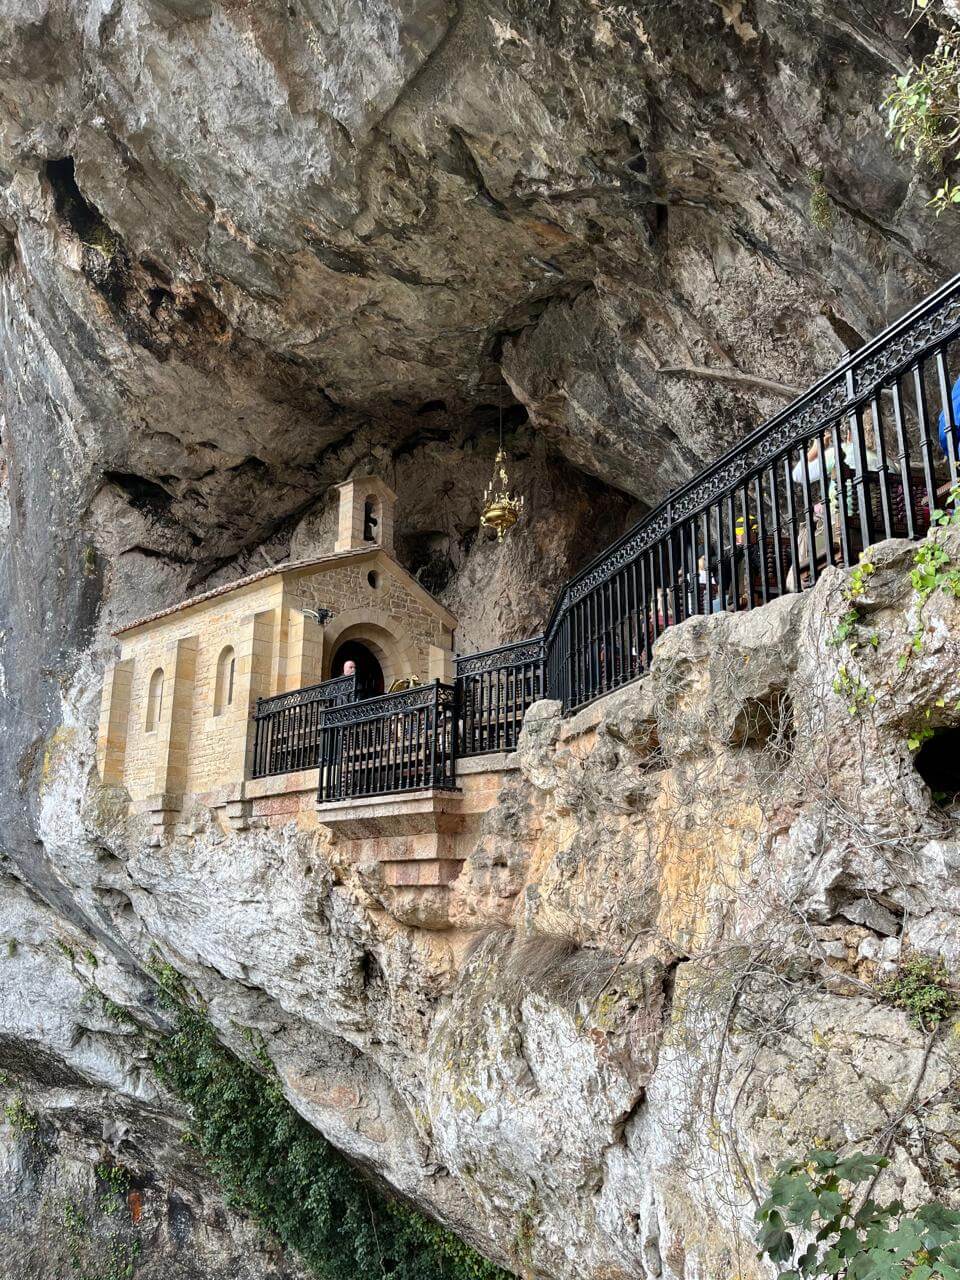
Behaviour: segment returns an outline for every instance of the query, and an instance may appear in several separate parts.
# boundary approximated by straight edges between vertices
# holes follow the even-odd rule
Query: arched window
[[[371,495],[366,498],[364,505],[363,536],[366,542],[380,542],[380,503],[375,495]]]
[[[217,665],[214,705],[214,715],[218,716],[233,704],[236,661],[235,652],[232,646],[227,646],[220,654]]]
[[[162,668],[157,668],[152,674],[149,684],[145,728],[146,732],[153,732],[159,724],[162,712],[164,673]]]

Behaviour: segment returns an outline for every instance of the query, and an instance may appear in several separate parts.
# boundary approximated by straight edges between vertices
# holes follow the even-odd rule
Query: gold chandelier
[[[480,526],[496,529],[498,543],[502,542],[506,531],[516,525],[524,506],[524,495],[517,496],[509,492],[509,480],[505,465],[506,455],[502,447],[502,427],[500,445],[495,459],[493,476],[484,493],[484,508],[480,517]]]

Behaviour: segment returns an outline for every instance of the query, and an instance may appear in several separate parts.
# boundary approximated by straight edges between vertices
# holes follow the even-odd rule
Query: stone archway
[[[414,676],[424,679],[425,674],[417,670],[418,654],[413,641],[403,629],[388,628],[382,614],[374,610],[359,609],[347,611],[336,616],[324,629],[323,664],[323,678],[327,679],[340,673],[333,669],[333,659],[346,641],[360,642],[370,651],[382,670],[385,690],[397,679]]]
[[[345,672],[345,663],[352,661],[356,674],[356,685],[357,697],[361,699],[378,696],[386,691],[384,671],[379,658],[369,641],[349,637],[339,642],[331,660],[331,672],[335,676]]]

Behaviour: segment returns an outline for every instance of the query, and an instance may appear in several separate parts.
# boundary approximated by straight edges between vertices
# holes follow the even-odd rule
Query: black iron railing
[[[258,699],[254,716],[255,725],[252,775],[256,778],[287,772],[317,768],[320,760],[320,726],[324,709],[352,703],[356,695],[356,676],[351,675],[334,678],[309,687],[263,699]]]
[[[349,798],[455,786],[456,733],[455,688],[437,681],[432,684],[324,711],[321,731],[319,801],[328,802]]]
[[[457,658],[455,683],[460,727],[458,743],[460,755],[467,756],[514,750],[527,707],[544,696],[544,649],[542,636],[531,640]]]
[[[829,565],[853,565],[867,546],[887,537],[919,538],[929,527],[932,512],[958,482],[957,420],[960,409],[960,275],[823,377],[814,387],[695,477],[570,580],[559,595],[543,637],[458,659],[455,686],[434,685],[347,706],[299,699],[310,690],[259,703],[258,722],[270,720],[256,775],[321,764],[320,800],[454,785],[456,756],[514,750],[527,707],[540,696],[557,698],[568,712],[634,680],[649,667],[652,646],[665,629],[695,614],[747,609],[812,585]],[[296,708],[293,724],[279,718]]]
[[[749,608],[814,583],[827,565],[854,565],[865,547],[885,537],[921,537],[929,525],[931,511],[957,480],[957,435],[952,386],[960,371],[956,340],[960,324],[960,280],[958,276],[819,381],[813,388],[688,483],[569,582],[557,602],[546,629],[546,688],[568,711],[628,682],[647,669],[654,640],[668,627],[696,613]]]

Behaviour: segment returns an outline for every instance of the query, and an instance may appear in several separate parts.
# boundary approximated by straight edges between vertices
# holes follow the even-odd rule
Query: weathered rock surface
[[[520,773],[506,785],[454,887],[453,929],[434,933],[398,925],[367,894],[362,868],[343,866],[328,836],[282,826],[225,834],[211,816],[197,813],[160,849],[89,770],[89,731],[80,727],[48,748],[40,832],[57,857],[61,887],[101,935],[79,932],[8,876],[4,882],[2,1068],[50,1129],[65,1126],[60,1150],[105,1153],[144,1173],[145,1206],[160,1185],[193,1186],[173,1143],[181,1120],[145,1070],[137,1037],[98,1010],[97,989],[148,1030],[158,1023],[143,966],[159,954],[188,978],[229,1046],[249,1059],[251,1033],[263,1043],[295,1108],[339,1147],[518,1274],[584,1280],[754,1274],[751,1203],[776,1161],[816,1141],[841,1149],[890,1147],[884,1190],[960,1203],[954,1156],[960,1137],[955,1039],[949,1027],[929,1038],[876,990],[906,949],[958,962],[960,811],[956,797],[931,794],[906,742],[918,730],[933,730],[926,752],[960,783],[953,744],[960,708],[960,600],[939,589],[919,611],[909,574],[916,548],[894,541],[872,550],[855,634],[838,646],[835,628],[849,608],[850,575],[830,570],[813,591],[746,614],[693,619],[660,639],[649,676],[563,723],[556,703],[537,704],[520,739]],[[53,1184],[14,1172],[14,1257],[44,1257],[28,1206],[55,1202],[63,1163]],[[960,561],[960,531],[939,532],[950,562]],[[229,1220],[217,1227],[235,1247],[242,1229]]]
[[[158,854],[91,777],[91,732],[111,627],[204,586],[327,544],[327,489],[354,470],[376,470],[400,493],[403,558],[461,616],[463,650],[536,631],[565,572],[789,394],[749,379],[799,386],[954,270],[959,232],[925,206],[932,189],[885,140],[879,106],[888,79],[927,38],[900,4],[688,0],[615,6],[569,0],[309,0],[8,0],[0,16],[0,838],[5,856],[0,1061],[44,1117],[42,1166],[11,1131],[1,1272],[61,1276],[56,1238],[65,1192],[92,1204],[94,1161],[110,1152],[141,1170],[157,1273],[174,1256],[180,1274],[295,1275],[295,1264],[256,1253],[249,1228],[226,1214],[176,1142],[183,1118],[156,1091],[128,1036],[90,1002],[90,984],[151,1025],[144,961],[159,949],[209,997],[226,1040],[245,1053],[237,1025],[262,1030],[296,1107],[338,1144],[495,1256],[546,1277],[707,1276],[750,1267],[743,1186],[808,1137],[879,1143],[920,1070],[922,1039],[864,987],[903,943],[959,960],[956,817],[937,808],[910,765],[906,733],[950,718],[957,699],[956,617],[936,600],[923,658],[898,674],[895,653],[910,637],[902,547],[887,549],[875,582],[880,648],[859,654],[879,700],[854,718],[832,691],[837,584],[747,618],[695,622],[664,642],[651,680],[606,704],[597,728],[562,739],[555,708],[540,706],[525,731],[523,780],[505,791],[457,885],[454,933],[428,938],[391,923],[309,838],[258,833],[226,837],[207,818]],[[936,1044],[916,1097],[928,1100],[896,1129],[896,1179],[953,1193],[948,1041]],[[500,405],[529,521],[501,554],[476,533],[476,509],[496,445]],[[830,216],[812,223],[809,198],[821,172]]]

